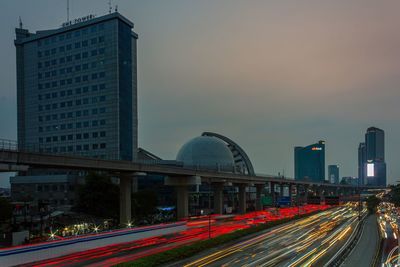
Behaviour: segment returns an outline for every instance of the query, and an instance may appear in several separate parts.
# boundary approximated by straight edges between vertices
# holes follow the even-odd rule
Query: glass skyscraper
[[[329,165],[328,168],[328,178],[330,183],[335,184],[339,184],[339,166],[337,165]]]
[[[132,160],[136,159],[137,145],[137,55],[136,47],[138,36],[133,30],[133,23],[116,12],[97,18],[90,16],[66,23],[60,28],[32,33],[21,27],[16,29],[17,90],[18,118],[18,141],[21,149],[33,149],[48,153],[76,154],[94,157]]]
[[[374,127],[369,127],[365,135],[365,142],[360,144],[358,152],[359,172],[359,180],[361,184],[364,184],[378,186],[386,186],[386,166],[385,159],[384,136],[384,130]]]
[[[317,182],[325,182],[325,141],[318,141],[320,142],[304,147],[295,147],[294,151],[295,161],[295,180],[301,180]]]

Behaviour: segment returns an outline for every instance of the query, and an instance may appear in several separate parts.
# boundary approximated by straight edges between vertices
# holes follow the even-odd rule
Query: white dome
[[[214,137],[206,136],[200,136],[190,140],[182,146],[177,155],[176,160],[182,162],[183,162],[184,167],[189,167],[205,169],[216,170],[228,171],[233,172],[234,168],[234,159],[232,154],[230,150],[224,142]]]

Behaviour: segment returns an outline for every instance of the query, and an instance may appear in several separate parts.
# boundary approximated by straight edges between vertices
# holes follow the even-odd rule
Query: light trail
[[[221,250],[193,261],[184,265],[185,267],[214,266],[235,266],[242,265],[247,267],[254,266],[277,266],[281,265],[294,267],[295,266],[309,266],[313,265],[324,257],[338,242],[342,242],[349,233],[353,230],[352,225],[357,223],[357,215],[351,207],[343,207],[327,211],[296,222],[285,226],[277,227],[273,230],[245,241],[240,242]],[[363,212],[367,212],[364,208]]]

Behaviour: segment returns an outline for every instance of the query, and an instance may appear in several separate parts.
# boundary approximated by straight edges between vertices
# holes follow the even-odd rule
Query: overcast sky
[[[186,0],[150,1],[114,0],[113,5],[118,4],[119,12],[134,22],[139,38],[138,49],[139,145],[165,159],[174,159],[182,144],[205,131],[213,131],[227,136],[241,145],[248,154],[258,173],[276,174],[284,170],[285,175],[293,177],[293,148],[297,145],[307,145],[322,139],[326,141],[326,164],[339,164],[341,176],[357,176],[357,148],[368,126],[374,126],[384,129],[386,134],[386,151],[388,182],[393,184],[400,176],[400,165],[398,159],[400,128],[399,118],[400,110],[400,50],[399,17],[400,0],[350,0],[346,1],[296,0],[257,1],[213,0],[192,1]],[[58,28],[66,19],[66,0],[1,0],[0,5],[0,127],[0,138],[16,139],[16,84],[14,31],[20,15],[25,27],[31,31]],[[92,14],[99,16],[108,13],[107,0],[70,0],[70,17],[74,18]],[[8,178],[1,178],[0,186],[8,184]]]

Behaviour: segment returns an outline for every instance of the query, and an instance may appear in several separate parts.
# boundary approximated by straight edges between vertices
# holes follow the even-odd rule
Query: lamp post
[[[209,203],[208,221],[208,236],[210,240],[211,238],[211,179],[209,179],[209,200],[208,205]]]

